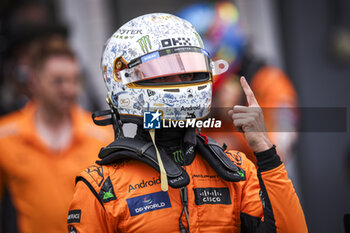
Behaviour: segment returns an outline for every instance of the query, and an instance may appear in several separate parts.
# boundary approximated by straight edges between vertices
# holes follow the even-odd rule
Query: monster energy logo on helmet
[[[137,40],[137,41],[139,44],[141,48],[144,53],[148,53],[150,49],[151,50],[152,48],[151,43],[149,39],[149,35],[145,35],[147,36],[144,36]]]

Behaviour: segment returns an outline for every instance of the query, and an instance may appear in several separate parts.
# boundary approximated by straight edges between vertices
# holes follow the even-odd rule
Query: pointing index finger
[[[248,105],[249,106],[253,106],[258,107],[259,105],[252,90],[251,89],[244,76],[242,76],[240,80],[241,85],[247,99]]]

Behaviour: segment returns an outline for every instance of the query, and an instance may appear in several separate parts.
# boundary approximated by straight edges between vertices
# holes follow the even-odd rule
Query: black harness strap
[[[216,172],[222,178],[227,181],[237,182],[238,181],[245,180],[245,171],[232,162],[227,156],[224,151],[222,147],[217,144],[214,140],[208,137],[208,141],[206,145],[205,139],[199,135],[197,135],[197,143],[196,148],[199,152]]]
[[[124,159],[135,159],[143,162],[147,164],[157,171],[159,172],[159,166],[155,149],[152,142],[149,142],[138,139],[130,138],[119,138],[106,147],[102,148],[99,154],[100,161],[95,162],[100,165],[106,165],[114,163]],[[244,170],[234,164],[226,155],[224,151],[214,140],[209,139],[208,145],[204,143],[204,140],[201,136],[197,135],[197,143],[196,148],[203,157],[217,173],[219,176],[225,180],[235,182],[245,180],[245,174]],[[159,147],[159,152],[167,174],[169,187],[180,188],[189,184],[190,179],[186,171],[181,166],[171,159],[161,147]]]
[[[142,140],[130,138],[119,138],[105,148],[102,148],[99,154],[100,161],[97,161],[97,164],[102,165],[106,165],[114,163],[122,159],[130,158],[139,160],[149,165],[153,168],[159,172],[159,166],[157,158],[155,149],[152,142],[147,142]],[[179,188],[187,185],[190,180],[188,175],[182,167],[171,159],[162,148],[159,148],[159,152],[165,168],[167,174],[168,180],[169,185],[174,188]]]

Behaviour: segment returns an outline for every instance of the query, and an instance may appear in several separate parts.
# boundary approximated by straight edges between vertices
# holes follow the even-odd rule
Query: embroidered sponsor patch
[[[131,216],[134,216],[142,214],[148,212],[171,207],[171,205],[169,197],[168,192],[165,192],[161,191],[159,192],[153,193],[141,196],[130,198],[126,200],[128,205],[129,211]]]
[[[79,209],[75,209],[77,210],[70,210],[68,214],[67,221],[68,224],[75,223],[80,223],[81,217],[81,210]]]
[[[101,189],[99,193],[99,196],[103,203],[109,202],[110,201],[115,200],[117,199],[115,193],[114,194],[114,189],[109,176],[108,176],[104,183],[103,184]]]
[[[201,174],[194,174],[193,173],[192,178],[207,179],[205,180],[210,179],[219,179],[220,177],[219,175],[215,175]]]
[[[229,190],[228,188],[195,188],[197,189],[192,189],[194,190],[195,200],[196,205],[211,204],[223,204],[228,205],[232,203],[231,200]]]
[[[74,226],[70,225],[69,228],[69,233],[78,233],[78,232],[75,228]]]
[[[159,178],[155,178],[153,177],[152,179],[146,180],[143,179],[140,183],[134,184],[135,185],[131,184],[129,186],[129,191],[127,192],[135,191],[133,190],[145,188],[151,186],[156,185],[161,183],[160,176],[157,177]]]

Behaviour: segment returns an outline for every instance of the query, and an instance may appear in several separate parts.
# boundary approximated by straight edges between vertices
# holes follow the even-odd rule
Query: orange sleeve
[[[103,205],[99,200],[94,194],[94,189],[90,186],[89,188],[87,181],[85,182],[81,181],[77,182],[73,199],[70,206],[67,220],[68,226],[68,232],[91,233],[110,233],[115,232],[112,226],[111,221],[108,221],[108,217]]]
[[[260,218],[259,219],[263,217],[263,208],[260,201],[259,192],[260,188],[258,179],[256,169],[252,162],[248,159],[244,159],[244,157],[241,152],[242,158],[242,163],[246,163],[248,165],[242,168],[245,169],[246,173],[246,181],[243,188],[242,195],[241,209],[241,213],[245,213],[255,217]]]
[[[292,183],[288,176],[284,166],[281,162],[273,147],[262,155],[258,156],[258,163],[259,169],[255,171],[253,164],[250,163],[246,170],[246,176],[247,180],[242,192],[241,215],[241,219],[242,233],[248,232],[257,233],[303,233],[308,232],[306,223],[302,208]]]
[[[303,233],[307,232],[307,227],[303,211],[298,198],[291,181],[288,177],[287,173],[283,164],[274,169],[267,171],[261,173],[259,179],[261,179],[263,183],[271,205],[277,231],[275,232],[292,233]]]

